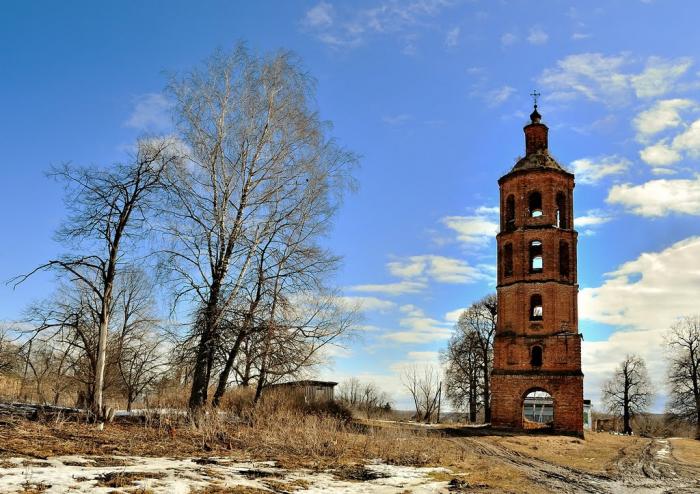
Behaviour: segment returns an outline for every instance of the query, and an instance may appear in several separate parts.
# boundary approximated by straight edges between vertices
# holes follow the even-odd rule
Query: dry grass
[[[643,438],[617,435],[606,433],[590,433],[585,434],[585,440],[563,436],[531,436],[525,435],[498,437],[492,436],[483,439],[515,451],[553,463],[593,473],[604,473],[611,470],[622,449],[627,454],[639,453],[649,441]]]
[[[692,465],[696,466],[700,465],[700,440],[681,438],[670,439],[673,450],[673,455],[676,460],[687,465]]]
[[[107,472],[96,477],[98,487],[111,487],[116,488],[132,486],[136,481],[147,479],[163,479],[167,474],[159,472],[132,472],[117,471],[113,472]]]

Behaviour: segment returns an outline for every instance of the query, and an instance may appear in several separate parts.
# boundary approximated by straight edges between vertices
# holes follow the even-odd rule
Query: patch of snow
[[[163,494],[187,494],[193,490],[213,485],[224,487],[242,486],[267,490],[266,479],[282,482],[303,482],[309,487],[296,491],[301,493],[396,494],[409,490],[414,493],[438,492],[446,489],[447,482],[438,482],[429,476],[432,472],[450,472],[444,468],[423,468],[389,465],[376,463],[365,466],[368,470],[381,474],[380,478],[361,482],[336,480],[331,471],[319,472],[308,470],[286,470],[276,467],[274,462],[239,462],[224,458],[210,458],[206,464],[195,463],[196,458],[175,459],[171,458],[124,457],[111,457],[125,466],[101,466],[99,459],[87,456],[59,456],[40,461],[12,458],[7,461],[14,466],[0,469],[0,493],[17,493],[32,485],[48,487],[43,492],[54,494],[66,492],[103,493],[113,492],[115,487],[99,486],[99,477],[108,474],[145,474],[141,476],[136,475],[130,487],[139,487]]]

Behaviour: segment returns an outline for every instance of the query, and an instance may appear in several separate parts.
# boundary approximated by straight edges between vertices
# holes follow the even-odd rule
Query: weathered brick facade
[[[531,117],[532,122],[524,128],[526,139],[526,155],[499,181],[500,191],[501,232],[497,235],[498,257],[498,321],[494,346],[494,361],[492,377],[492,425],[516,428],[528,428],[523,416],[523,400],[530,391],[546,391],[552,396],[554,405],[553,429],[558,432],[583,435],[583,375],[581,371],[581,336],[578,331],[577,292],[577,233],[573,228],[573,200],[574,176],[562,168],[548,153],[548,128],[540,122],[541,117],[536,108]]]

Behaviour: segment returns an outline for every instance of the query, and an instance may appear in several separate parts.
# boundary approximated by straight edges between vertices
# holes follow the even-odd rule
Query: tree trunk
[[[241,344],[245,336],[246,332],[244,329],[241,329],[232,349],[229,353],[224,368],[220,374],[217,386],[212,403],[213,407],[218,407],[221,399],[224,395],[231,371],[233,367],[233,364],[237,355]]]
[[[202,333],[198,347],[197,354],[193,371],[192,385],[189,403],[190,410],[197,410],[206,405],[208,398],[208,391],[210,372],[211,358],[213,350],[214,336],[217,316],[217,312],[220,284],[217,280],[212,285],[209,298],[205,312],[203,323]]]
[[[109,301],[111,298],[111,286],[105,290],[100,319],[97,364],[96,368],[94,400],[92,404],[92,408],[98,419],[101,420],[103,416],[103,398],[104,380],[106,360],[106,350],[108,333],[109,315]]]
[[[484,423],[490,423],[491,421],[490,392],[490,379],[488,365],[488,358],[485,358],[486,363],[483,368],[484,378],[483,398],[484,406]]]

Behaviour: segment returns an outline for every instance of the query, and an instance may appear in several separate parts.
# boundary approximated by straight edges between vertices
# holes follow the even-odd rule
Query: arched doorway
[[[542,389],[536,388],[529,391],[523,396],[522,411],[523,428],[532,430],[541,429],[547,429],[553,427],[554,421],[554,399],[548,392]]]

